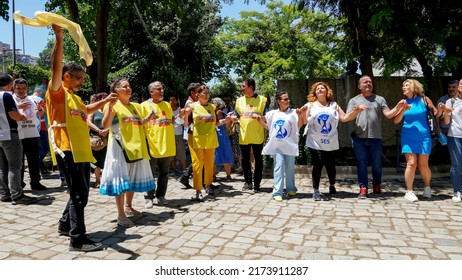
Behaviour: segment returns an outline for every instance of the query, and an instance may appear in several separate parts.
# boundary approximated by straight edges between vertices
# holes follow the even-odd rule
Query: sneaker
[[[206,188],[206,193],[209,195],[213,195],[214,194],[214,190],[210,187]]]
[[[381,186],[379,185],[374,185],[373,188],[373,194],[376,195],[380,195],[381,193]]]
[[[361,187],[360,190],[360,192],[358,196],[358,199],[366,199],[367,197],[367,188],[363,187]]]
[[[45,186],[40,183],[37,183],[32,185],[31,183],[31,189],[33,190],[42,191],[48,189]]]
[[[452,198],[452,201],[455,203],[461,203],[461,193],[459,192],[455,192]]]
[[[298,193],[296,191],[292,191],[288,193],[290,197],[291,196],[294,196]]]
[[[83,241],[83,243],[82,244],[74,245],[71,243],[69,247],[69,251],[89,252],[98,251],[98,250],[102,250],[103,248],[102,244],[100,243],[95,242],[87,238]]]
[[[164,198],[166,197],[157,197],[157,204],[158,204],[163,206],[168,205],[168,201]]]
[[[417,202],[418,200],[418,199],[415,194],[411,189],[410,191],[406,191],[406,193],[404,197],[407,200],[411,202]]]
[[[126,217],[118,217],[117,220],[117,224],[123,227],[129,228],[134,226],[135,225],[131,220]]]
[[[425,198],[426,198],[430,199],[431,197],[431,189],[430,187],[426,187],[425,186],[424,191],[422,196]]]
[[[320,190],[314,190],[313,197],[314,200],[316,201],[320,201],[321,199],[321,195],[319,191]]]
[[[337,195],[337,192],[335,186],[331,185],[329,188],[329,193],[332,197],[333,196]]]
[[[15,205],[21,204],[23,205],[27,205],[32,204],[40,200],[36,197],[31,197],[27,196],[24,194],[21,195],[21,196],[17,198],[12,200],[12,204]]]
[[[200,193],[196,193],[195,196],[191,197],[191,200],[199,202],[203,202],[204,201],[202,197],[202,194]]]
[[[192,188],[192,187],[189,183],[189,182],[188,178],[186,178],[183,176],[181,176],[179,180],[180,183],[182,184],[188,189]]]
[[[4,196],[6,197],[2,197],[0,200],[2,202],[9,202],[7,203],[12,202],[12,200],[10,196]]]
[[[253,188],[252,184],[245,183],[242,189],[243,190],[252,190]]]
[[[283,200],[284,199],[280,196],[274,196],[273,199],[278,202],[282,202]]]
[[[148,209],[153,207],[153,199],[146,199],[145,202],[145,208],[146,208]]]
[[[59,236],[64,236],[69,237],[69,233],[70,229],[67,229],[62,227],[58,227],[58,232]]]

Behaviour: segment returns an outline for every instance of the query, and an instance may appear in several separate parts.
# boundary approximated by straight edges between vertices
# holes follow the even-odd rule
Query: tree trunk
[[[97,11],[96,20],[96,41],[97,53],[96,60],[97,64],[96,66],[97,70],[96,81],[95,86],[96,92],[106,92],[107,90],[108,49],[107,43],[108,39],[108,32],[107,30],[109,17],[110,5],[110,0],[101,0],[98,7]]]

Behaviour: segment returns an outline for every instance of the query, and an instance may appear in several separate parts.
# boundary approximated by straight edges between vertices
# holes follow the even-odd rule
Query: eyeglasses
[[[291,99],[289,98],[283,98],[285,99],[281,99],[279,100],[285,101],[289,101]]]
[[[80,77],[71,73],[69,73],[70,76],[78,80],[79,81],[83,81],[85,78],[85,76],[82,76]]]

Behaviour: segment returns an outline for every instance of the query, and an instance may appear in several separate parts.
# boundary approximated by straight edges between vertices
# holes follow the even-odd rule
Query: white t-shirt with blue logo
[[[268,140],[264,147],[263,146],[262,154],[267,155],[282,154],[292,156],[299,156],[298,139],[299,134],[298,121],[298,116],[294,109],[289,109],[284,112],[282,112],[278,109],[269,111],[265,116],[269,131],[269,135]]]
[[[307,126],[305,127],[306,143],[306,147],[318,150],[328,151],[339,150],[338,132],[337,128],[339,119],[338,107],[337,103],[333,101],[326,106],[321,105],[319,102],[307,103],[307,105],[310,111],[310,115]]]

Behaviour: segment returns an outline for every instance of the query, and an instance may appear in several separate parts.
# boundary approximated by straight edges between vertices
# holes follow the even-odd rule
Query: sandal
[[[127,216],[141,216],[143,215],[142,212],[136,210],[130,205],[125,205],[124,211]]]
[[[118,225],[128,228],[133,227],[135,225],[131,220],[126,217],[118,217],[117,222]]]
[[[232,180],[231,176],[229,175],[226,176],[226,181],[229,182],[233,181]]]

